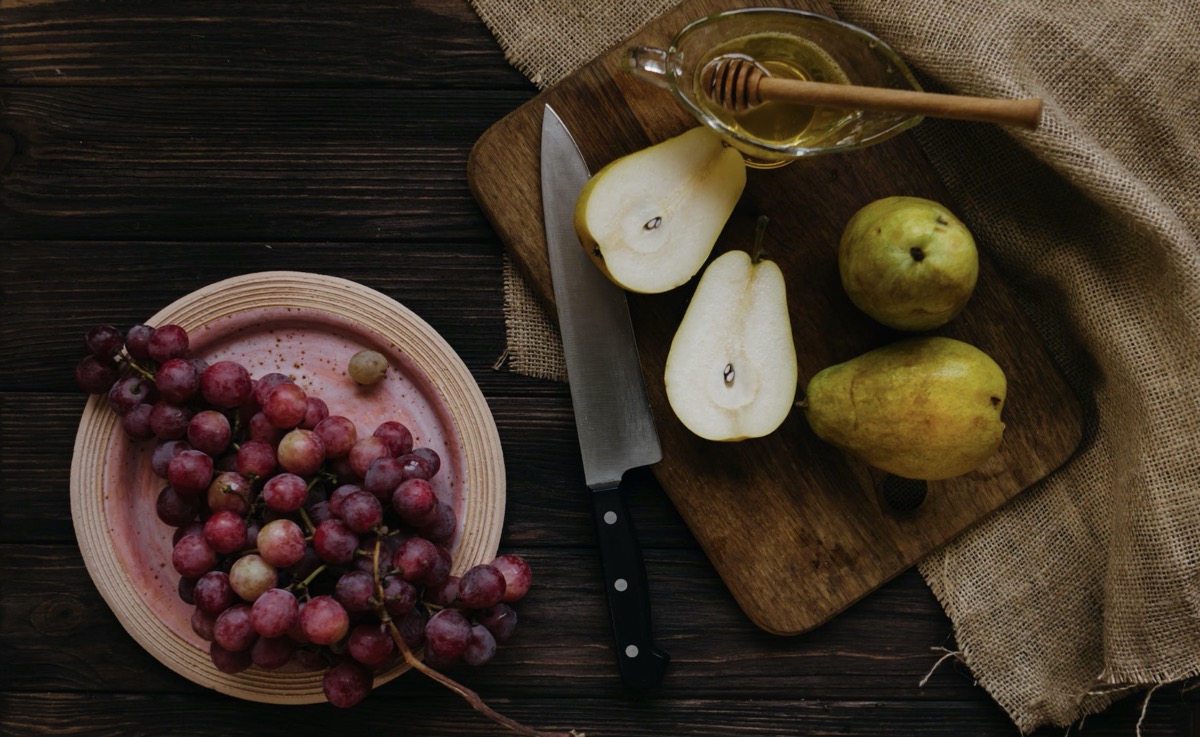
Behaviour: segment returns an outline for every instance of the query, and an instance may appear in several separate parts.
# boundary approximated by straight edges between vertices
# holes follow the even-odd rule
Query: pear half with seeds
[[[793,407],[797,385],[798,367],[782,272],[774,262],[764,259],[755,260],[745,251],[732,250],[715,259],[705,270],[671,344],[665,368],[665,388],[672,410],[686,427],[701,438],[718,441],[736,441],[768,435],[781,425]]]
[[[741,155],[708,129],[700,126],[672,138],[617,159],[596,173],[582,190],[575,209],[575,227],[583,248],[610,280],[629,291],[641,293],[661,293],[684,284],[703,267],[746,185],[746,167]]]

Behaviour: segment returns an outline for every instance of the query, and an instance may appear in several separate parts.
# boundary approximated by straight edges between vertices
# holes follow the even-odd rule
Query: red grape
[[[447,548],[440,545],[435,545],[435,550],[437,554],[433,564],[422,578],[421,583],[428,588],[438,587],[442,585],[450,575],[452,564],[452,557]]]
[[[487,628],[493,635],[497,642],[502,643],[508,640],[514,633],[517,626],[517,615],[515,609],[506,603],[501,603],[478,614],[477,618],[478,622]]]
[[[278,465],[285,470],[303,476],[309,476],[318,471],[325,460],[325,452],[323,444],[319,437],[312,431],[301,429],[294,429],[286,434],[280,441],[276,451]]]
[[[210,644],[210,657],[214,664],[221,672],[229,674],[237,674],[249,668],[252,663],[250,651],[233,652],[222,647],[215,641]]]
[[[207,488],[212,480],[213,468],[213,461],[210,456],[200,451],[192,449],[188,449],[180,452],[169,461],[167,469],[167,479],[170,483],[179,493],[187,495],[194,495]]]
[[[313,429],[321,439],[326,449],[327,458],[342,458],[347,456],[357,441],[357,430],[353,422],[344,416],[336,415],[330,415],[318,423]]]
[[[257,440],[247,440],[239,446],[236,457],[236,469],[239,474],[248,477],[266,478],[272,474],[276,467],[276,459],[274,447],[265,442]]]
[[[434,476],[429,462],[424,457],[411,453],[398,458],[401,464],[402,479],[406,480],[411,479],[419,479],[428,480]]]
[[[480,666],[490,661],[496,653],[497,645],[495,638],[483,625],[477,623],[471,625],[469,642],[463,654],[463,659],[469,666]]]
[[[313,643],[321,645],[329,645],[339,641],[345,636],[349,628],[349,617],[343,606],[329,595],[319,595],[308,600],[300,614],[300,623],[305,635]]]
[[[251,608],[250,619],[254,630],[262,637],[273,638],[284,636],[298,618],[298,603],[296,597],[286,589],[272,588],[262,593],[254,602]]]
[[[430,541],[420,537],[414,537],[402,542],[396,551],[393,560],[393,566],[404,580],[412,582],[420,582],[434,565],[438,557],[437,547]]]
[[[153,384],[140,376],[129,376],[116,381],[108,391],[107,398],[109,407],[119,415],[123,415],[143,403],[153,403],[157,396]]]
[[[303,507],[308,495],[307,484],[304,479],[297,475],[285,472],[271,477],[263,487],[263,499],[267,506],[277,511],[287,513],[293,512]]]
[[[151,459],[151,465],[153,472],[161,478],[166,479],[168,474],[168,467],[171,460],[180,453],[185,450],[189,450],[190,446],[184,441],[175,440],[177,441],[166,441],[158,444],[153,451]]]
[[[398,421],[385,421],[376,428],[373,435],[382,439],[387,443],[391,457],[397,457],[408,454],[413,449],[413,435],[407,427]]]
[[[346,497],[356,492],[363,490],[361,486],[354,484],[345,484],[336,488],[328,498],[329,510],[333,516],[341,518],[341,505]]]
[[[425,636],[428,649],[440,658],[450,661],[456,660],[462,656],[468,646],[470,635],[470,624],[462,613],[454,609],[442,609],[431,616],[425,626]]]
[[[453,575],[448,575],[440,585],[425,588],[425,601],[432,605],[444,607],[453,606],[457,602],[460,584],[460,577]]]
[[[359,491],[345,497],[340,506],[342,519],[352,531],[361,534],[365,534],[377,525],[381,524],[383,519],[383,509],[378,499],[373,495],[365,491]]]
[[[371,671],[365,666],[352,660],[347,659],[333,666],[326,671],[322,679],[323,692],[330,704],[340,708],[348,708],[356,704],[369,694],[373,681]]]
[[[288,568],[299,563],[304,556],[307,545],[303,531],[294,521],[285,518],[271,521],[264,525],[258,533],[256,541],[260,556],[268,563],[278,568]]]
[[[374,577],[369,573],[363,571],[355,570],[343,574],[338,580],[335,586],[334,597],[349,612],[364,612],[371,610],[371,599],[375,594],[375,588]]]
[[[503,576],[505,581],[505,591],[502,601],[511,603],[523,598],[531,586],[532,575],[530,567],[523,557],[513,554],[505,554],[495,558],[491,563]]]
[[[397,486],[391,499],[393,509],[404,522],[417,527],[432,524],[437,511],[438,501],[435,493],[428,481],[421,479],[408,479]]]
[[[268,395],[273,389],[281,384],[293,382],[290,377],[281,373],[273,372],[275,373],[269,373],[261,377],[255,382],[252,397],[260,407],[266,403]]]
[[[185,495],[181,494],[171,486],[167,484],[160,492],[156,500],[156,513],[161,521],[173,527],[182,527],[196,519],[200,509],[199,499],[194,495]]]
[[[216,615],[209,614],[198,608],[193,610],[190,621],[193,631],[204,640],[211,642],[214,640],[214,632]]]
[[[385,501],[390,500],[392,494],[402,479],[402,468],[399,460],[391,457],[380,457],[371,462],[363,479],[363,488],[379,500]]]
[[[318,556],[327,563],[338,565],[345,565],[352,561],[358,548],[359,537],[340,520],[336,519],[331,519],[321,523],[317,526],[312,539],[313,546]]]
[[[92,355],[88,355],[81,359],[75,368],[75,380],[80,389],[90,394],[104,394],[110,391],[119,378],[119,373],[115,365],[110,362]]]
[[[223,648],[232,652],[248,651],[258,637],[251,623],[251,608],[249,604],[241,603],[232,606],[224,611],[217,617],[214,628],[214,634],[215,642]]]
[[[434,510],[432,521],[420,527],[420,533],[435,542],[449,542],[454,535],[457,528],[457,514],[451,505],[439,502]]]
[[[228,555],[246,548],[246,522],[242,517],[228,510],[221,510],[212,514],[204,524],[204,537],[218,554]]]
[[[262,403],[262,412],[269,422],[276,428],[289,429],[296,427],[303,421],[307,410],[307,396],[304,390],[294,383],[282,383],[269,390],[266,401]]]
[[[250,397],[253,387],[249,374],[243,365],[233,361],[225,360],[216,362],[203,371],[200,377],[200,391],[206,403],[221,409],[233,409],[244,403]]]
[[[441,465],[441,459],[437,452],[430,448],[426,447],[417,447],[412,450],[410,454],[423,459],[429,466],[430,477],[436,475],[440,469]]]
[[[150,424],[150,415],[152,411],[152,405],[143,403],[138,405],[121,417],[122,428],[126,435],[135,440],[147,440],[154,437],[153,429]]]
[[[178,596],[184,602],[190,605],[194,605],[195,601],[194,596],[194,591],[197,579],[188,577],[181,577],[178,582],[177,589]]]
[[[150,340],[156,329],[142,324],[138,324],[131,327],[126,333],[124,340],[125,349],[131,357],[141,360],[150,358],[149,346]]]
[[[414,607],[406,614],[402,616],[396,624],[402,639],[410,650],[418,650],[425,642],[426,611],[421,607]]]
[[[231,427],[228,419],[221,413],[214,410],[204,410],[194,415],[189,422],[186,432],[187,439],[193,448],[213,456],[218,456],[228,448],[232,439]]]
[[[154,383],[161,397],[168,402],[175,404],[184,404],[190,401],[196,394],[199,388],[199,375],[194,364],[183,358],[173,358],[160,365],[154,375]]]
[[[349,451],[350,467],[359,478],[364,478],[371,463],[379,458],[390,457],[390,451],[386,442],[380,438],[372,436],[358,440]]]
[[[295,650],[295,643],[288,637],[270,637],[260,636],[249,651],[250,657],[253,665],[266,670],[274,670],[282,667],[292,660]]]
[[[474,566],[465,572],[461,577],[459,585],[459,599],[465,607],[473,609],[483,609],[491,607],[501,602],[505,592],[505,579],[502,573],[493,566],[486,564]]]
[[[395,617],[405,615],[413,609],[417,600],[417,588],[397,575],[388,575],[381,580],[384,596],[384,605],[389,614]]]
[[[172,563],[176,571],[185,577],[198,577],[213,569],[217,563],[217,556],[209,543],[202,536],[190,535],[182,538],[174,547],[172,553]]]
[[[229,583],[229,576],[223,571],[209,571],[198,579],[193,594],[197,609],[215,617],[238,601],[236,595]]]
[[[148,344],[148,351],[149,357],[161,364],[173,358],[185,357],[189,347],[189,335],[181,326],[171,324],[157,327],[149,337]]]
[[[112,326],[106,325],[92,327],[85,336],[85,348],[92,354],[100,358],[112,358],[121,348],[123,344],[123,338],[119,330]]]
[[[223,472],[214,477],[207,489],[207,503],[210,511],[228,510],[242,516],[248,514],[250,507],[251,484],[249,480],[235,472]]]
[[[386,661],[394,654],[395,644],[388,633],[378,624],[363,623],[358,625],[351,631],[348,643],[347,651],[353,659],[367,666],[376,666]]]
[[[287,432],[272,425],[261,410],[251,416],[247,424],[249,439],[259,441],[275,447]]]
[[[328,405],[322,399],[312,396],[308,396],[306,402],[307,405],[305,414],[300,426],[302,428],[312,430],[330,415]]]
[[[163,440],[175,440],[185,437],[192,414],[188,408],[168,403],[164,401],[158,401],[153,406],[149,418],[149,425],[155,436]]]

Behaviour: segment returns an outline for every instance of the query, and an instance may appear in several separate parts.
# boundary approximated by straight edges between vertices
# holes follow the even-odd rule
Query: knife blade
[[[544,112],[541,143],[541,179],[544,221],[550,269],[586,483],[590,489],[620,677],[627,686],[641,691],[657,685],[664,675],[670,657],[654,642],[649,592],[639,542],[626,504],[624,476],[628,470],[657,462],[663,457],[640,370],[636,341],[624,291],[607,279],[584,252],[574,228],[574,205],[591,174],[573,138],[555,111],[547,104]]]

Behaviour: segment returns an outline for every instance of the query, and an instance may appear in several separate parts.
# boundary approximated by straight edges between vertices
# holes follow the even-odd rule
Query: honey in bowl
[[[694,98],[707,114],[717,119],[731,131],[769,146],[814,148],[827,142],[855,116],[855,112],[788,102],[768,101],[747,110],[735,111],[714,101],[703,89],[702,73],[697,73],[694,82]],[[714,47],[696,68],[701,71],[716,59],[741,58],[756,63],[772,77],[839,84],[850,84],[847,75],[829,55],[814,43],[790,34],[766,32],[735,38]]]

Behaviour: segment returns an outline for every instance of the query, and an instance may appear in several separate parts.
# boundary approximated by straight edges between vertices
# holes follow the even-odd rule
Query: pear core
[[[946,479],[973,471],[994,454],[1000,444],[1005,426],[1000,417],[1006,399],[1007,383],[1002,369],[986,353],[964,342],[944,337],[931,336],[909,339],[874,350],[843,363],[826,368],[811,379],[806,390],[807,419],[817,437],[853,453],[868,464],[901,477],[924,480]]]

